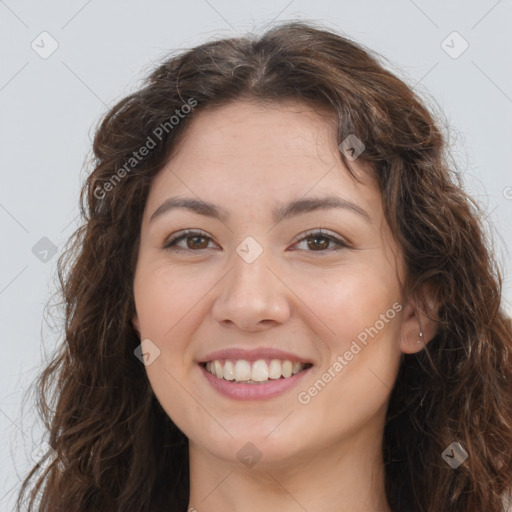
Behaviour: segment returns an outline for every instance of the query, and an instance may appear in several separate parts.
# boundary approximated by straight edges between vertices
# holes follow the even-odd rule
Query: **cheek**
[[[148,263],[144,266],[142,261],[134,282],[134,292],[137,312],[143,338],[148,339],[155,343],[160,351],[159,356],[149,365],[145,367],[146,373],[152,389],[157,399],[170,418],[184,431],[190,431],[190,425],[198,421],[203,429],[207,429],[208,423],[197,418],[203,418],[204,412],[200,406],[200,401],[191,391],[187,373],[193,369],[189,347],[192,332],[195,327],[191,322],[201,306],[200,298],[206,293],[200,286],[206,282],[189,272],[181,272],[175,268],[171,270],[168,266]]]
[[[311,410],[317,410],[321,418],[327,414],[323,411],[332,411],[332,422],[347,421],[339,416],[340,404],[344,404],[342,409],[353,411],[350,417],[362,419],[372,414],[385,402],[391,390],[397,372],[400,359],[399,342],[400,308],[398,287],[391,271],[387,274],[376,266],[361,264],[347,268],[312,288],[312,306],[328,329],[323,330],[328,333],[322,338],[329,353],[321,372],[316,377],[321,380],[325,373],[325,386],[317,380],[316,390],[312,390]]]
[[[166,340],[174,335],[176,328],[180,323],[199,301],[204,292],[205,280],[190,271],[182,271],[178,268],[172,269],[165,265],[149,265],[144,266],[142,261],[141,267],[136,276],[134,284],[134,291],[136,307],[142,332],[146,336],[161,340]]]
[[[347,345],[368,327],[372,326],[380,319],[380,315],[385,314],[391,309],[391,313],[395,316],[392,306],[400,297],[392,271],[384,272],[377,266],[361,262],[352,264],[320,276],[294,276],[293,280],[288,281],[290,286],[301,300],[315,315],[310,317],[312,322],[317,326],[316,332],[333,352],[338,354],[340,350],[346,350]],[[389,331],[390,325],[398,323],[389,321],[383,331]]]
[[[168,401],[168,396],[181,397],[181,389],[178,383],[185,381],[185,371],[190,371],[193,357],[190,347],[191,334],[195,328],[190,323],[201,306],[201,298],[204,294],[198,277],[179,272],[168,267],[146,265],[136,275],[134,286],[135,304],[143,339],[150,339],[158,348],[160,356],[150,365],[146,366],[146,372],[157,397]]]

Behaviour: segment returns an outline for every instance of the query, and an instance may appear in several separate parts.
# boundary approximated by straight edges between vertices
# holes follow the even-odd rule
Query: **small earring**
[[[422,333],[421,328],[420,326],[419,335],[420,339],[417,340],[417,343],[422,343],[423,341],[423,331]]]

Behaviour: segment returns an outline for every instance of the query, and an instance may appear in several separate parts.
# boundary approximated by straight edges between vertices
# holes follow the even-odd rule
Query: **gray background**
[[[307,19],[320,21],[387,57],[390,67],[444,114],[454,152],[468,189],[484,207],[494,228],[495,251],[504,269],[506,309],[512,313],[511,247],[512,177],[508,152],[512,138],[512,75],[509,55],[512,48],[512,0],[452,1],[342,1],[268,0],[231,2],[227,0],[191,0],[186,2],[98,0],[46,1],[0,0],[0,173],[0,226],[3,242],[0,257],[0,303],[3,357],[1,364],[0,415],[1,452],[0,483],[0,511],[11,510],[20,480],[32,463],[31,454],[43,439],[43,431],[29,400],[23,410],[20,402],[45,357],[59,339],[59,333],[43,325],[43,307],[54,290],[55,264],[66,240],[78,224],[78,195],[93,130],[101,114],[118,99],[137,87],[145,74],[171,49],[191,47],[217,36],[233,36],[260,29],[272,20]],[[441,44],[455,30],[469,43],[467,51],[452,59]],[[450,37],[447,42],[449,52],[460,52],[462,41]],[[59,46],[50,56],[52,38],[39,35],[46,30]]]

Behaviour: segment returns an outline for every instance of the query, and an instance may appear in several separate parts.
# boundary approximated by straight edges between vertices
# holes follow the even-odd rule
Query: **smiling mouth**
[[[235,360],[224,359],[222,360],[216,360],[200,363],[203,368],[217,378],[235,383],[254,384],[263,384],[280,379],[287,379],[311,367],[312,363],[293,362],[289,360],[271,359],[259,359],[255,361],[249,361],[241,359]]]

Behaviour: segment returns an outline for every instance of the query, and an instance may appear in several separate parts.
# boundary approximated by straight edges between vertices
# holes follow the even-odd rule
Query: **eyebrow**
[[[362,217],[369,223],[371,223],[371,219],[368,213],[362,208],[356,204],[337,196],[326,196],[322,197],[317,197],[303,198],[293,201],[288,204],[276,207],[273,211],[273,219],[275,223],[303,214],[317,210],[322,210],[338,208],[350,211]],[[230,216],[228,212],[219,206],[209,202],[197,199],[177,197],[170,197],[163,202],[154,212],[151,216],[149,222],[174,209],[185,209],[197,214],[216,219],[224,223],[228,220]]]

